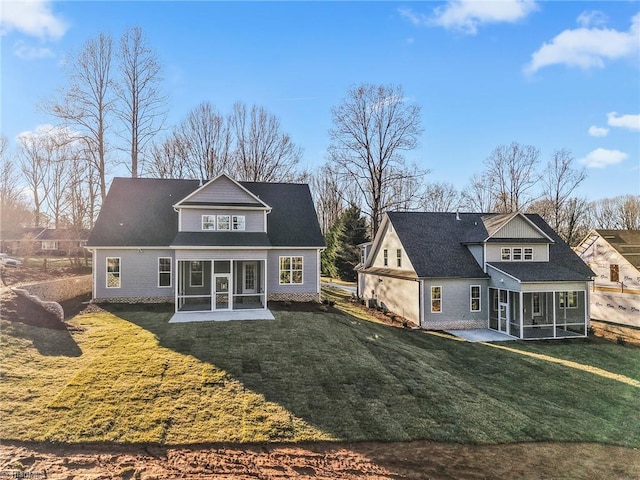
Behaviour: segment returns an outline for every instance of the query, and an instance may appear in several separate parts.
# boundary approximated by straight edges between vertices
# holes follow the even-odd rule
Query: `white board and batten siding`
[[[140,297],[140,298],[151,297],[157,298],[166,297],[169,302],[174,300],[175,272],[171,272],[172,280],[171,287],[158,287],[158,257],[167,257],[172,259],[172,271],[174,267],[174,251],[170,249],[154,248],[145,247],[140,249],[135,248],[121,249],[96,249],[94,267],[94,298],[102,299]],[[110,257],[120,258],[120,288],[106,288],[106,259]]]

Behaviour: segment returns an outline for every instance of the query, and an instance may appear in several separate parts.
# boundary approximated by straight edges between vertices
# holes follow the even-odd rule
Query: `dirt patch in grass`
[[[381,443],[371,442],[355,444],[338,443],[295,445],[266,444],[247,446],[227,446],[219,445],[188,447],[64,445],[14,443],[4,442],[0,449],[0,471],[4,473],[30,472],[34,474],[46,474],[46,478],[136,478],[191,479],[209,477],[229,479],[284,479],[288,478],[351,479],[517,479],[631,479],[640,477],[640,452],[636,450],[592,444],[560,444],[546,443],[487,446],[469,446],[422,441],[401,443]]]

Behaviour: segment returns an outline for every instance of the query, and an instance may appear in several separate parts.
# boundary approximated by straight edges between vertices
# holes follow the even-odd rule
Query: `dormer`
[[[178,231],[185,232],[267,232],[267,215],[272,208],[240,184],[225,174],[220,174],[197,189],[174,205],[174,209],[179,213]]]
[[[488,235],[484,240],[486,262],[549,262],[549,246],[555,242],[527,217],[521,213],[517,212],[509,214],[483,215],[482,220]]]

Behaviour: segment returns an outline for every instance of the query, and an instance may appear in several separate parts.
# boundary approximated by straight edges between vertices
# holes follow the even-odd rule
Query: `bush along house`
[[[424,329],[443,330],[489,328],[517,338],[528,339],[582,337],[587,335],[589,323],[589,286],[593,273],[561,238],[538,215],[517,213],[501,214],[389,212],[384,217],[373,243],[363,245],[364,253],[358,268],[358,289],[360,298],[415,322]]]
[[[93,298],[95,302],[173,302],[176,312],[199,312],[223,314],[240,311],[267,311],[267,301],[320,301],[320,252],[325,247],[309,189],[307,184],[238,182],[223,173],[204,184],[195,180],[128,178],[114,178],[87,245],[93,255]]]

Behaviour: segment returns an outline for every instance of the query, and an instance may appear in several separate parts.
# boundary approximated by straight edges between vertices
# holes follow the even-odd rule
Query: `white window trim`
[[[532,292],[531,299],[531,305],[532,317],[535,316],[541,316],[542,314],[542,301],[541,292]],[[536,298],[537,300],[537,309],[536,306]]]
[[[224,215],[217,215],[216,222],[216,226],[218,231],[231,231],[232,226],[231,223],[231,215],[227,214],[222,214]],[[227,222],[228,228],[220,228],[220,222],[221,218],[226,218]]]
[[[279,285],[304,285],[304,256],[300,255],[286,255],[279,257],[278,266],[278,273]],[[293,282],[293,258],[300,258],[302,263],[301,274],[301,283]],[[290,275],[289,276],[290,282],[282,282],[282,277],[281,275],[283,271],[282,266],[282,259],[289,258],[290,262],[289,261],[290,266],[289,271]]]
[[[400,249],[396,249],[397,268],[401,268],[402,266],[402,250]]]
[[[559,301],[559,308],[568,309],[578,309],[578,291],[566,291],[564,292],[560,292]],[[572,293],[574,297],[574,306],[570,305],[569,297]]]
[[[189,286],[192,287],[203,287],[204,285],[204,262],[199,260],[191,260],[193,261],[189,261]],[[200,272],[202,275],[201,280],[202,278],[202,283],[200,284],[195,284],[192,282],[193,278],[192,273],[193,275],[194,270],[192,270],[191,265],[192,262],[196,262],[200,263],[202,269],[200,270],[195,270],[195,272]]]
[[[523,261],[533,261],[534,255],[534,251],[532,247],[526,247],[524,248],[523,249]],[[530,258],[527,258],[527,253],[528,253]]]
[[[158,288],[172,288],[173,272],[173,259],[170,257],[158,257],[158,261],[157,263],[158,269],[157,284]],[[169,272],[160,270],[161,261],[162,259],[169,260]],[[169,285],[161,285],[160,279],[162,274],[169,274]]]
[[[534,251],[532,247],[501,247],[500,254],[500,261],[505,262],[520,262],[524,261],[528,262],[534,260]],[[513,258],[515,257],[515,250],[519,251],[520,259]],[[502,258],[508,253],[508,259]],[[526,258],[528,254],[531,258]]]
[[[209,231],[216,230],[216,216],[214,215],[208,214],[204,214],[202,215],[201,216],[201,229],[204,231]],[[205,218],[209,219],[207,220],[209,221],[207,222],[212,224],[212,228],[205,228]]]
[[[107,289],[116,289],[121,288],[122,282],[122,266],[121,257],[105,257],[105,285]],[[113,272],[109,272],[109,260],[118,259],[118,286],[109,286],[109,274]]]
[[[383,249],[383,266],[387,267],[388,265],[388,249]]]
[[[233,215],[231,221],[231,229],[234,231],[245,231],[246,229],[246,216],[244,215]],[[241,218],[242,220],[242,228],[236,228],[236,219],[240,219]]]
[[[430,304],[431,306],[431,313],[435,313],[437,314],[442,313],[443,309],[443,305],[442,301],[443,299],[443,295],[442,286],[431,286],[430,292],[431,300]],[[440,300],[440,310],[434,310],[433,308],[434,296],[433,296],[435,288],[439,289],[440,295],[439,302]]]
[[[471,285],[470,288],[469,292],[470,296],[470,312],[475,312],[473,313],[481,312],[482,310],[481,300],[482,296],[481,285]],[[478,309],[473,310],[473,302],[474,298],[478,300]],[[473,290],[474,288],[478,288],[478,295],[477,297],[473,297]]]
[[[509,247],[502,247],[501,250],[501,261],[511,261],[511,248]],[[507,254],[506,256],[509,258],[504,258],[505,256],[505,254]]]
[[[56,241],[48,241],[44,240],[41,244],[41,250],[58,250],[58,242]]]

